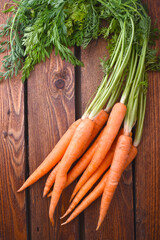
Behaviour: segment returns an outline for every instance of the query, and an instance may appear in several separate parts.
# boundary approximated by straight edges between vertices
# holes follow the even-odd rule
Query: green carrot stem
[[[129,46],[128,47],[124,57],[123,56],[124,48],[123,50],[124,45],[122,40],[122,48],[120,56],[120,59],[122,56],[122,62],[120,65],[120,67],[118,67],[116,72],[112,73],[108,82],[106,90],[105,90],[101,96],[100,100],[98,101],[96,105],[92,111],[89,116],[91,119],[95,117],[99,111],[103,108],[111,94],[115,86],[116,85],[118,84],[120,80],[124,70],[128,63],[131,53],[132,49],[132,45],[134,36],[134,24],[132,18],[130,18],[130,19],[132,26],[132,33]],[[125,30],[125,26],[124,24],[124,28]]]
[[[139,89],[139,85],[142,80],[142,78],[144,71],[144,67],[146,51],[147,43],[147,38],[144,42],[142,50],[137,69],[130,93],[128,102],[127,107],[127,111],[126,116],[124,121],[125,131],[130,133],[135,123],[136,116],[137,112],[132,110],[135,103],[136,100],[137,102],[136,98],[138,98]]]
[[[120,102],[125,104],[126,101],[129,95],[132,85],[135,74],[136,68],[137,67],[138,55],[139,54],[135,53],[135,49],[133,47],[133,51],[132,53],[130,66],[129,70],[129,74],[126,82],[125,88],[121,97],[121,98]]]
[[[96,102],[97,102],[99,98],[102,93],[104,87],[107,87],[104,85],[106,85],[108,78],[109,74],[107,73],[100,85],[94,98],[87,109],[83,115],[83,118],[85,118],[91,111],[94,107],[95,104],[96,106]],[[110,62],[110,66],[109,68],[111,69],[115,63],[116,61],[116,63],[115,70],[117,67],[118,63],[117,59],[120,48],[122,44],[122,32],[125,30],[121,31],[118,38],[117,43],[115,47],[114,51],[110,60],[111,64]]]
[[[120,82],[119,83],[118,85],[117,83],[117,87],[115,87],[114,91],[113,91],[109,100],[105,109],[104,110],[109,113],[111,109],[117,100],[120,95],[120,94],[122,90],[122,85],[124,81],[125,75],[126,74],[124,74]]]
[[[136,147],[138,146],[141,140],[143,129],[144,120],[146,107],[146,91],[143,91],[141,90],[139,98],[139,104],[138,117],[137,121],[136,130],[135,137],[133,145]],[[147,79],[146,82],[147,84]]]

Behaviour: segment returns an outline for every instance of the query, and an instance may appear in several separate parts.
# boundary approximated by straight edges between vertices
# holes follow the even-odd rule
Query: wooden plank
[[[138,155],[135,163],[136,195],[136,239],[147,240],[153,239],[156,240],[160,239],[160,188],[160,165],[159,161],[160,151],[160,121],[159,123],[160,115],[160,99],[159,95],[160,89],[160,73],[150,73],[149,76],[149,88],[147,98],[147,106],[144,126],[143,137],[140,145],[138,149]],[[160,4],[159,0],[151,1],[153,0],[147,0],[148,4],[149,12],[154,23],[157,18],[158,27],[160,30]],[[157,42],[157,47],[160,48],[160,41]]]
[[[28,118],[29,140],[29,162],[30,174],[34,171],[49,153],[59,139],[67,129],[70,124],[75,120],[75,116],[74,77],[74,67],[64,61],[62,62],[60,58],[56,57],[52,54],[50,60],[47,60],[46,63],[40,63],[35,69],[28,81]],[[73,186],[66,189],[58,206],[55,216],[55,224],[54,228],[51,226],[48,215],[49,205],[49,199],[43,199],[42,196],[44,185],[46,177],[40,180],[40,181],[30,188],[30,205],[31,239],[43,239],[47,240],[52,239],[78,239],[78,220],[67,226],[60,227],[60,222],[59,218],[65,211],[67,209],[70,196]]]
[[[133,210],[132,187],[132,170],[131,165],[124,173],[122,177],[121,181],[113,199],[107,215],[103,224],[100,230],[96,232],[96,228],[98,220],[100,203],[100,198],[96,201],[84,211],[85,219],[84,218],[85,225],[85,240],[93,239],[91,240],[104,239],[110,240],[115,239],[124,239],[122,240],[134,239],[134,221]],[[82,56],[81,58],[85,66],[82,70],[82,106],[83,112],[90,97],[96,89],[100,82],[102,78],[103,74],[99,65],[99,57],[103,58],[106,53],[105,46],[106,48],[106,43],[103,39],[98,42],[99,43],[93,42],[86,50],[82,51]]]
[[[17,239],[17,240],[21,239],[25,240],[27,238],[26,229],[25,199],[25,192],[18,194],[17,190],[21,185],[24,181],[25,177],[25,169],[24,134],[24,89],[21,80],[21,75],[9,81],[3,81],[0,85],[0,142],[1,140],[0,149],[0,239],[6,240]],[[2,0],[0,3],[0,23],[4,24],[8,16],[1,13],[6,0]],[[0,54],[0,65],[1,65],[3,56],[7,53],[3,53],[5,54]]]

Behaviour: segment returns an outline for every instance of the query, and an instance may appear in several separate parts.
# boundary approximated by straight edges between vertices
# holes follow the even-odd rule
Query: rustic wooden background
[[[17,190],[22,184],[29,174],[40,164],[69,126],[76,118],[80,117],[89,98],[100,82],[102,74],[99,64],[99,57],[103,57],[106,52],[106,43],[100,39],[98,42],[94,42],[85,50],[78,48],[73,49],[77,57],[81,58],[85,65],[84,68],[75,68],[52,54],[51,59],[36,66],[30,77],[23,86],[19,76],[11,81],[5,81],[0,84],[0,203],[0,240],[51,240],[51,239],[62,240],[156,240],[160,239],[160,145],[160,73],[149,73],[149,87],[143,137],[136,160],[124,173],[111,205],[104,223],[98,232],[95,231],[98,218],[100,199],[95,202],[83,213],[76,220],[65,226],[60,227],[60,223],[59,216],[64,213],[68,205],[69,197],[75,184],[72,184],[64,193],[57,208],[55,216],[55,228],[51,226],[48,216],[49,200],[42,198],[42,192],[45,181],[45,177],[24,192],[17,194]],[[157,19],[157,23],[160,29],[160,4],[159,0],[146,0],[153,22]],[[0,14],[0,23],[4,23],[7,16]],[[2,10],[5,0],[1,0],[0,5],[0,9]],[[0,62],[1,62],[3,54],[0,54]],[[156,46],[160,48],[160,41]]]

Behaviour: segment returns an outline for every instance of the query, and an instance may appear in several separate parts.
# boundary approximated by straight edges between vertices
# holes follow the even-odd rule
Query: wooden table
[[[27,176],[34,171],[47,155],[72,122],[81,116],[90,97],[100,82],[102,77],[102,72],[99,66],[99,57],[103,57],[106,52],[106,43],[102,39],[97,42],[94,42],[85,50],[78,48],[73,49],[77,57],[84,61],[85,68],[74,67],[52,54],[51,58],[44,63],[37,65],[28,80],[23,85],[20,80],[20,75],[11,81],[5,81],[0,84],[0,137],[1,141],[0,146],[0,240],[26,240],[50,240],[52,239],[61,240],[156,240],[160,239],[160,131],[160,74],[156,73],[149,74],[149,87],[146,113],[143,136],[137,157],[133,164],[129,166],[123,175],[107,215],[101,228],[97,233],[95,230],[98,218],[100,199],[96,201],[75,220],[66,226],[60,227],[60,221],[59,217],[64,213],[68,206],[68,202],[75,183],[65,190],[58,205],[55,216],[55,227],[51,226],[48,216],[49,202],[48,198],[43,199],[42,194],[46,176],[24,192],[18,194],[16,191],[22,184]],[[157,18],[160,29],[160,4],[159,0],[148,0],[148,4],[153,21]],[[0,14],[0,23],[4,23],[7,16]],[[5,0],[0,1],[0,8],[2,10]],[[0,54],[0,62],[1,62],[3,54]],[[160,41],[157,47],[160,46]]]

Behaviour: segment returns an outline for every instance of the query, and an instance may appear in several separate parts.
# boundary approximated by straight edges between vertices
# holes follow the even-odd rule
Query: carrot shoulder
[[[94,127],[91,135],[86,146],[85,151],[88,147],[92,142],[100,131],[106,122],[108,118],[109,114],[105,111],[102,109],[98,114],[93,120],[94,124]]]
[[[80,119],[79,119],[72,124],[59,141],[55,146],[48,156],[45,159],[39,166],[29,177],[18,191],[19,192],[23,190],[31,185],[37,181],[47,173],[60,161],[64,154],[69,144],[74,133],[76,129],[79,125],[82,120]]]

